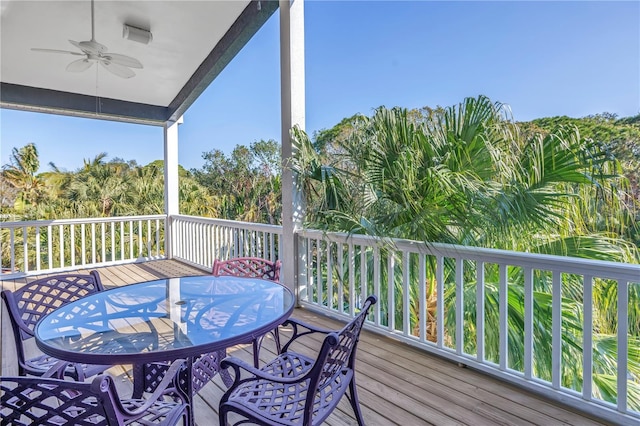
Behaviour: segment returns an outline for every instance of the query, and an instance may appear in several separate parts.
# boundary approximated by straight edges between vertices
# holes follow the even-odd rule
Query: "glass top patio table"
[[[68,361],[95,364],[136,364],[159,361],[171,361],[179,358],[196,357],[202,354],[219,350],[241,343],[247,343],[275,328],[289,317],[294,307],[293,293],[281,284],[259,279],[205,276],[191,276],[178,278],[163,279],[124,286],[93,294],[61,307],[43,318],[37,325],[35,332],[37,346],[46,354]]]

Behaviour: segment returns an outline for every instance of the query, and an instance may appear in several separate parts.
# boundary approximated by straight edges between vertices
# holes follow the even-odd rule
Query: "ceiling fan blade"
[[[113,53],[105,53],[101,55],[107,60],[115,64],[121,65],[126,67],[142,69],[143,67],[142,63],[136,59],[125,55]]]
[[[135,76],[135,72],[132,70],[124,66],[115,63],[105,59],[99,61],[102,66],[110,72],[122,78],[130,78]]]
[[[78,52],[74,52],[61,50],[51,49],[35,48],[31,48],[32,51],[42,52],[51,53],[55,53],[68,54],[73,55],[84,56],[84,54]]]
[[[67,66],[66,70],[70,72],[81,72],[86,70],[92,66],[93,62],[85,58],[86,59],[80,59],[72,62]]]

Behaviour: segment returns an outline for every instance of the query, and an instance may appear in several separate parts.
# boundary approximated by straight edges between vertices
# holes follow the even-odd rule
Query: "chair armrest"
[[[300,377],[290,378],[285,378],[271,375],[236,357],[230,356],[224,359],[220,364],[221,369],[233,368],[235,375],[233,384],[228,388],[230,389],[234,388],[241,380],[241,370],[245,370],[256,377],[244,379],[245,381],[259,379],[263,379],[274,382],[289,384],[300,382],[302,377],[306,377],[306,374]]]
[[[148,409],[165,394],[167,393],[167,388],[176,382],[176,377],[180,370],[186,366],[186,361],[183,359],[176,359],[171,365],[153,393],[149,397],[145,399],[145,403],[141,406],[134,410],[128,410],[122,407],[123,412],[129,417],[134,418],[138,416],[145,415]],[[183,400],[183,404],[188,402]],[[97,379],[94,379],[94,384],[95,382]]]
[[[316,333],[327,335],[335,330],[331,330],[318,328],[307,323],[293,318],[288,318],[281,326],[286,326],[291,325],[293,328],[293,333],[287,342],[282,348],[282,353],[286,352],[291,344],[300,337]]]

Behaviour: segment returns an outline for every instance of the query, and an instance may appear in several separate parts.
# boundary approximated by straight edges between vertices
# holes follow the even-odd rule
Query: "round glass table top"
[[[67,361],[97,364],[114,364],[158,361],[198,355],[229,347],[241,343],[249,343],[254,338],[264,334],[286,320],[293,310],[294,299],[290,290],[278,283],[259,279],[230,277],[194,276],[159,280],[129,285],[93,294],[63,306],[43,318],[35,329],[37,346],[45,353]]]

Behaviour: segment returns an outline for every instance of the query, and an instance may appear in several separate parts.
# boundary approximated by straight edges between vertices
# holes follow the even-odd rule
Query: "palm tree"
[[[309,226],[329,230],[437,242],[638,263],[638,248],[616,237],[633,216],[624,202],[626,182],[617,175],[618,165],[599,146],[581,138],[576,129],[568,128],[546,135],[522,135],[504,107],[482,96],[467,99],[458,106],[430,111],[427,116],[413,114],[403,109],[378,108],[372,118],[359,117],[352,123],[350,135],[338,141],[333,158],[326,159],[316,152],[306,134],[298,129],[292,130],[296,151],[293,167],[307,196]],[[604,322],[616,315],[615,299],[617,292],[610,283],[598,281],[595,285],[594,317],[603,323],[594,339],[601,351],[596,360],[595,381],[603,398],[615,401],[615,390],[607,387],[615,373],[616,346],[608,343],[617,330]],[[522,369],[522,340],[523,278],[514,270],[509,283],[509,317],[510,335],[509,366]],[[551,287],[543,275],[535,279],[536,347],[549,348],[551,340]],[[581,331],[583,288],[580,281],[568,279],[563,283],[563,323]],[[572,377],[580,377],[581,333],[563,334],[563,355],[566,359],[562,376],[566,386],[579,390],[583,384],[570,382]],[[498,275],[488,270],[485,280],[487,330],[497,330]],[[455,333],[455,290],[445,284],[445,341],[451,341]],[[472,324],[475,317],[475,272],[471,266],[466,272],[466,321]],[[635,377],[640,377],[640,329],[634,326],[629,353],[629,369]],[[416,285],[411,289],[413,324],[417,324],[420,303],[433,304],[435,279],[430,268],[428,300],[420,301]],[[550,352],[541,350],[534,361],[535,375],[550,380]],[[637,324],[640,318],[638,288],[630,293],[630,324]],[[488,359],[497,359],[497,334],[486,335]],[[466,326],[465,350],[474,354],[475,330]],[[402,283],[395,281],[397,300],[402,300]],[[445,270],[445,282],[454,271],[452,265]],[[635,395],[640,389],[634,382],[630,387]],[[593,212],[606,212],[606,220]],[[631,403],[637,409],[640,403],[638,398]]]
[[[43,181],[36,175],[38,171],[40,164],[37,148],[34,143],[30,143],[20,148],[13,148],[10,163],[3,167],[3,178],[19,191],[19,199],[20,205],[16,205],[16,210],[21,211],[30,206],[36,206],[42,197],[44,189]]]

